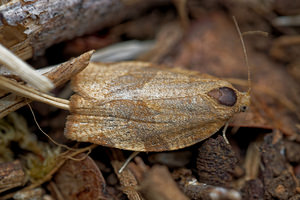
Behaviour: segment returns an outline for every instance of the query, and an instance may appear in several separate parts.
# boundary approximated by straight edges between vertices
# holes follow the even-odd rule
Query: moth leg
[[[136,151],[132,153],[127,159],[121,167],[118,172],[118,173],[122,173],[122,172],[127,166],[132,159],[137,156],[140,152]]]
[[[228,127],[229,123],[228,121],[227,121],[222,131],[222,134],[224,139],[227,144],[229,144],[229,142],[226,136],[226,131]]]

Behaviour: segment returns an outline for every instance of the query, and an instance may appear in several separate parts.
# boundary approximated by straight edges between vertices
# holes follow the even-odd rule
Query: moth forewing
[[[124,62],[115,64],[91,64],[72,80],[73,90],[78,93],[74,95],[70,99],[71,114],[67,120],[65,132],[66,137],[75,140],[96,143],[101,145],[136,151],[164,151],[182,148],[189,146],[207,138],[219,130],[233,115],[249,105],[249,99],[246,95],[238,91],[228,82],[211,76],[201,75],[190,71],[157,67],[149,63],[139,62]]]

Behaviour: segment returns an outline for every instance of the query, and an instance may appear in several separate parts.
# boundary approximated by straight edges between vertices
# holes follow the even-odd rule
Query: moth
[[[248,67],[248,74],[249,88],[248,92],[241,92],[236,89],[228,82],[213,76],[176,68],[171,69],[144,62],[123,62],[111,64],[91,63],[82,71],[72,78],[72,87],[75,93],[69,100],[60,99],[41,94],[27,86],[20,86],[19,94],[28,97],[24,93],[32,93],[31,98],[37,96],[43,97],[45,102],[57,101],[59,107],[70,110],[70,114],[67,118],[64,134],[67,138],[82,142],[89,142],[105,146],[140,152],[145,151],[166,151],[175,150],[193,145],[211,136],[223,126],[237,113],[245,111],[250,105],[250,73],[245,46],[237,24],[234,18],[244,50],[246,63]],[[1,84],[15,85],[14,81],[6,80]],[[41,100],[37,98],[33,100]]]
[[[240,29],[235,18],[233,17],[242,45],[248,70],[248,82],[249,88],[247,92],[241,92],[236,89],[228,82],[213,76],[176,68],[170,69],[164,68],[145,62],[124,62],[112,64],[98,64],[92,63],[74,78],[72,80],[73,89],[76,93],[70,99],[70,115],[68,116],[64,133],[67,138],[78,141],[95,143],[100,145],[139,152],[160,151],[166,151],[175,150],[190,146],[203,140],[214,134],[223,126],[237,113],[246,111],[250,104],[250,90],[251,86],[249,65],[245,46]]]
[[[76,93],[70,99],[70,115],[68,116],[64,133],[67,138],[83,142],[90,142],[106,146],[135,151],[166,151],[179,149],[192,145],[209,137],[216,132],[236,113],[245,111],[250,103],[249,94],[238,91],[227,81],[208,75],[181,69],[165,69],[147,62],[122,62],[114,64],[99,64],[91,63],[81,72],[72,79],[72,87]]]

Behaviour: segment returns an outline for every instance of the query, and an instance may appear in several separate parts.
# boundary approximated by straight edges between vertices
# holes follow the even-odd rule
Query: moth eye
[[[246,106],[241,106],[240,110],[242,111],[240,112],[245,112],[246,111],[248,107]]]
[[[208,94],[209,96],[214,98],[215,99],[221,104],[227,106],[231,106],[235,105],[235,104],[237,100],[237,96],[234,90],[228,87],[221,87],[217,89],[214,89],[208,92]]]

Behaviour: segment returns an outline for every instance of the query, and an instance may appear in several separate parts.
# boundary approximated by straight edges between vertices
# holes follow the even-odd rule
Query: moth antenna
[[[243,50],[245,61],[248,71],[248,89],[247,93],[250,94],[251,88],[251,79],[250,75],[251,75],[250,71],[250,67],[248,59],[246,47],[244,43],[243,36],[240,30],[239,26],[235,17],[236,16],[233,16],[233,20],[236,27],[237,31],[239,35]]]

